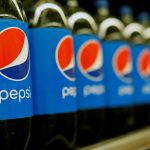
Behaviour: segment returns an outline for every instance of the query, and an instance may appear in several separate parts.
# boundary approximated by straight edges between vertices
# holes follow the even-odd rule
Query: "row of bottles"
[[[149,125],[150,121],[150,55],[149,42],[150,38],[149,33],[149,16],[145,13],[139,14],[139,21],[135,21],[130,7],[126,6],[120,9],[120,19],[110,15],[109,8],[109,4],[107,0],[96,0],[95,5],[97,9],[97,13],[94,18],[87,12],[84,9],[80,8],[77,0],[67,0],[64,10],[61,5],[54,0],[24,0],[23,4],[27,16],[27,20],[21,2],[17,0],[0,0],[0,50],[2,58],[0,61],[0,113],[0,147],[5,150],[14,149],[22,150],[29,149],[45,150],[52,149],[72,149],[96,143],[102,140],[123,134],[136,129]]]

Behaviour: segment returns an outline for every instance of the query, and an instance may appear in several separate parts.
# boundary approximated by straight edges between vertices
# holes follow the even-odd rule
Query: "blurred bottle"
[[[33,86],[34,106],[34,112],[36,116],[33,118],[32,133],[30,145],[30,149],[38,149],[42,150],[57,149],[73,149],[75,143],[76,137],[77,121],[77,117],[76,110],[77,112],[76,98],[76,92],[74,70],[75,65],[74,58],[73,40],[70,32],[68,26],[67,20],[63,10],[59,4],[52,0],[40,0],[35,3],[32,1],[26,4],[26,9],[28,16],[30,20],[30,42],[32,51],[31,55],[32,63]]]
[[[28,27],[26,17],[20,1],[18,0],[0,0],[0,53],[1,57],[0,66],[1,73],[0,78],[0,133],[0,149],[7,150],[17,149],[21,150],[22,149],[26,149],[30,138],[31,130],[31,118],[30,118],[33,114],[33,109],[31,91],[31,84],[30,65],[28,35]]]
[[[126,5],[124,6],[122,6],[119,11],[121,19],[125,26],[129,25],[130,23],[134,22],[133,11],[131,7]]]
[[[131,72],[132,74],[132,64],[131,51],[130,47],[126,41],[124,40],[122,32],[124,28],[124,26],[122,22],[118,19],[116,17],[112,17],[109,12],[109,4],[107,0],[97,0],[95,4],[95,5],[97,9],[97,13],[96,17],[99,24],[99,36],[102,40],[103,38],[104,52],[104,72],[105,76],[106,94],[106,98],[108,105],[105,127],[104,131],[106,137],[110,137],[119,135],[127,132],[132,130],[134,122],[133,96],[133,89]]]
[[[81,147],[82,146],[89,145],[101,141],[104,125],[104,117],[105,111],[104,109],[106,105],[105,98],[104,100],[105,89],[103,81],[104,77],[103,70],[103,50],[101,42],[97,35],[97,26],[95,20],[85,11],[81,7],[80,9],[77,0],[67,0],[67,6],[69,19],[69,24],[74,34],[74,41],[77,67],[76,68],[76,73],[77,97],[79,110],[78,115],[79,122],[78,129],[77,146]]]
[[[133,76],[134,90],[135,108],[135,129],[137,129],[145,126],[149,124],[149,101],[150,93],[149,88],[150,90],[149,77],[149,72],[150,60],[149,47],[150,46],[146,45],[145,40],[143,36],[144,26],[142,26],[142,24],[134,22],[126,26],[126,27],[124,30],[124,35],[126,39],[130,42],[132,50],[133,64]]]
[[[148,21],[148,14],[144,13],[146,12],[140,14],[138,17],[138,22],[139,20],[140,24],[136,22],[133,16],[133,12],[131,8],[132,7],[127,6],[123,6],[120,10],[121,17],[124,23],[129,27],[126,27],[134,31],[133,32],[132,35],[132,36],[134,43],[131,42],[130,39],[127,39],[131,44],[136,45],[137,43],[137,46],[140,45],[142,46],[143,43],[143,47],[144,49],[144,44],[146,44],[143,38],[143,37],[142,33],[139,33],[139,31],[134,30],[133,29],[135,24],[135,27],[141,24],[145,27],[148,27],[149,22]],[[147,125],[148,123],[149,113],[148,109],[149,109],[147,105],[146,107],[146,103],[145,100],[147,99],[146,96],[149,93],[137,93],[136,90],[135,91],[135,96],[133,97],[138,97],[136,100],[135,98],[135,106],[136,104],[135,111],[135,128],[139,128]],[[142,83],[140,79],[136,78],[139,74],[135,74],[136,71],[135,70],[138,69],[137,66],[134,66],[134,71],[133,70],[134,78],[135,80],[140,80],[137,82],[135,81],[134,84],[135,89],[136,89],[137,86],[135,85],[137,84],[142,86]],[[143,94],[143,103],[141,97],[139,101],[139,97],[138,96]],[[138,58],[135,58],[138,56],[133,57],[134,61],[135,64],[138,60],[135,60]],[[133,49],[132,54],[133,52],[133,56],[138,54],[135,54],[135,52]],[[144,104],[143,108],[141,108],[140,103],[142,106],[142,103]],[[142,50],[141,48],[141,52],[142,54]],[[146,48],[146,45],[145,46]],[[147,87],[148,89],[148,86]]]
[[[107,18],[111,17],[110,16],[109,4],[107,0],[97,0],[95,1],[96,13],[96,19],[99,25],[103,20],[105,20]]]
[[[143,87],[143,99],[140,104],[144,106],[139,106],[137,107],[136,116],[136,127],[138,128],[142,127],[147,126],[150,124],[150,82],[149,78],[145,80]],[[142,12],[138,15],[137,19],[139,22],[141,24],[146,28],[142,36],[144,36],[144,41],[143,46],[147,47],[147,53],[145,53],[145,58],[144,56],[143,64],[145,68],[145,78],[146,76],[149,77],[150,75],[150,70],[149,72],[150,66],[150,51],[149,34],[150,17],[148,13],[146,12]]]
[[[150,14],[149,16],[148,12],[140,12],[138,16],[137,17],[138,22],[144,26],[146,28],[150,27]]]

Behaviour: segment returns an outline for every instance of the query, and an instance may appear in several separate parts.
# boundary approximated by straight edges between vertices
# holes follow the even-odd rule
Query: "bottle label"
[[[0,19],[0,56],[3,58],[0,58],[0,120],[13,119],[29,117],[33,115],[32,97],[31,90],[32,86],[31,85],[30,64],[30,56],[28,38],[28,25],[24,22],[11,19]]]
[[[30,31],[31,54],[32,65],[33,90],[35,114],[39,115],[48,114],[54,114],[74,112],[77,110],[76,95],[75,76],[74,72],[75,68],[74,56],[73,39],[70,31],[64,28],[31,28]]]
[[[131,53],[131,49],[127,43],[123,41],[110,41],[104,43],[104,58],[105,62],[104,67],[105,78],[106,90],[106,98],[108,103],[108,107],[122,107],[126,106],[133,105],[133,96],[134,92],[132,74],[133,66]]]
[[[134,69],[133,74],[134,80],[135,94],[136,104],[150,104],[150,48],[148,46],[144,45],[134,45],[132,46],[133,60]]]
[[[103,50],[102,45],[98,37],[94,35],[75,35],[74,38],[75,51],[76,59],[76,76],[77,94],[77,98],[80,110],[89,109],[103,108],[106,106],[106,102],[104,98],[105,91],[105,87],[103,81],[104,77],[103,70]]]

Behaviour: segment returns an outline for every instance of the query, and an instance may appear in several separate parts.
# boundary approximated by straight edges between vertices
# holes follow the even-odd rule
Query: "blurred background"
[[[137,13],[141,11],[146,11],[150,12],[150,7],[149,9],[150,3],[150,1],[148,0],[107,0],[110,2],[110,6],[111,14],[113,15],[117,15],[118,17],[118,8],[119,10],[120,6],[125,5],[129,5],[133,8],[135,17]],[[80,5],[85,8],[91,13],[94,14],[95,10],[94,5],[94,1],[96,0],[79,0]],[[58,2],[61,2],[59,3],[64,4],[66,0],[58,0]]]

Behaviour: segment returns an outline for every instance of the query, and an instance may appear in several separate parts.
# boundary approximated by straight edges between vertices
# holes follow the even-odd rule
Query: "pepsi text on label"
[[[6,90],[0,90],[0,104],[8,100],[13,100],[11,101],[17,100],[20,104],[22,101],[23,100],[30,100],[32,98],[31,93],[31,87],[30,86],[26,89],[21,89],[18,91],[15,89],[13,89],[9,91],[5,89]]]

